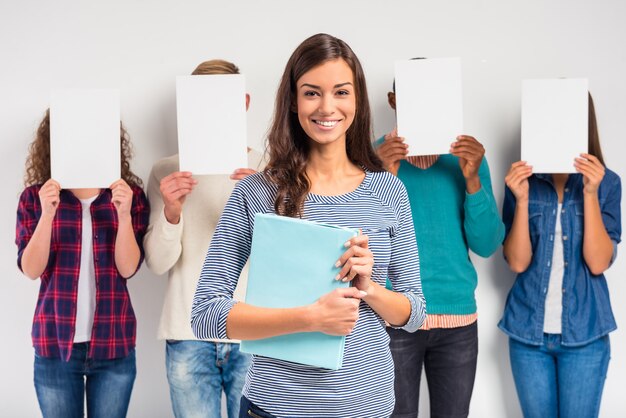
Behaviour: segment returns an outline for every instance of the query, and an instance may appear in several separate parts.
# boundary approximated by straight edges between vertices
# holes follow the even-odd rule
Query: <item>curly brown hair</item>
[[[26,161],[26,169],[24,177],[24,183],[26,187],[33,185],[45,183],[51,177],[50,156],[50,111],[48,108],[37,130],[35,138],[29,146],[29,154]],[[132,157],[132,151],[129,137],[127,132],[120,121],[121,169],[121,178],[131,186],[135,186],[142,187],[143,183],[141,179],[131,171],[130,165],[130,161]]]
[[[354,76],[356,99],[356,112],[354,120],[346,133],[346,151],[349,159],[352,163],[369,171],[384,171],[381,161],[373,150],[372,143],[373,136],[370,110],[364,72],[358,59],[349,46],[342,40],[327,34],[316,34],[303,41],[292,54],[286,66],[278,88],[273,120],[267,139],[269,155],[269,162],[264,173],[267,179],[279,185],[274,206],[276,213],[292,217],[301,216],[305,198],[310,189],[310,181],[306,173],[306,167],[309,155],[309,140],[299,122],[297,113],[293,111],[296,101],[296,82],[308,71],[328,61],[342,58],[350,67]]]

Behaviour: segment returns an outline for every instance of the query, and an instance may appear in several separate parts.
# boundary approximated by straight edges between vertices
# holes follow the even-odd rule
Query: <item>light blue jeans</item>
[[[221,418],[221,399],[223,390],[226,395],[228,418],[238,418],[243,385],[251,360],[251,355],[239,351],[239,343],[219,343],[189,340],[182,341],[176,340],[168,340],[166,344],[166,363],[167,373],[173,410],[176,418]]]
[[[59,358],[48,358],[35,355],[34,368],[34,382],[40,408],[44,418],[83,418],[85,395],[87,403],[87,417],[92,418],[124,418],[126,415],[136,374],[136,362],[134,349],[127,357],[110,360],[93,360],[87,358],[90,343],[74,343],[70,360],[66,362]]]
[[[610,343],[608,335],[600,338],[586,345],[578,347],[566,347],[561,345],[561,336],[557,334],[544,334],[544,344],[540,346],[529,345],[509,338],[510,361],[517,391],[524,417],[529,418],[576,418],[580,417],[591,418],[598,417],[603,388],[610,358]]]

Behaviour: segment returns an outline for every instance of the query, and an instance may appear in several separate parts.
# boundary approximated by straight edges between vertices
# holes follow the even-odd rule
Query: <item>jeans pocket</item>
[[[245,416],[253,418],[275,418],[275,416],[266,412],[257,406],[247,399],[243,402],[246,402],[245,406],[246,414]]]

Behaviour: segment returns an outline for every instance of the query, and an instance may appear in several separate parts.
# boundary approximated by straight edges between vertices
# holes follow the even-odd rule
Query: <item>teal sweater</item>
[[[476,303],[474,293],[477,283],[477,275],[468,254],[469,249],[483,257],[489,257],[500,245],[504,236],[504,226],[500,217],[493,195],[487,159],[483,158],[479,173],[482,188],[474,194],[467,194],[465,180],[462,174],[457,157],[448,154],[440,156],[434,165],[425,170],[415,167],[406,161],[402,161],[397,175],[406,187],[410,202],[418,247],[422,286],[429,314],[471,314],[476,312]]]

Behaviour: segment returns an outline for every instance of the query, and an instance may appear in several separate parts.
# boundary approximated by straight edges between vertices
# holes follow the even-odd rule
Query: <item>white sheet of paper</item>
[[[245,99],[245,79],[243,75],[235,74],[225,75],[198,75],[177,77],[177,116],[180,171],[189,171],[197,175],[208,174],[231,174],[235,169],[247,167],[248,163],[247,154],[246,112]]]
[[[106,188],[121,177],[120,142],[120,91],[115,89],[66,89],[52,91],[50,106],[50,139],[51,177],[59,182],[62,188]]]
[[[450,146],[463,131],[462,83],[461,74],[461,58],[440,58],[438,59],[426,59],[397,61],[395,65],[396,111],[398,135],[405,138],[405,143],[409,144],[409,155],[420,155],[445,154],[449,153]]]
[[[533,173],[575,173],[574,158],[588,150],[588,79],[541,79],[539,80],[523,80],[522,87],[521,158],[533,167]]]

